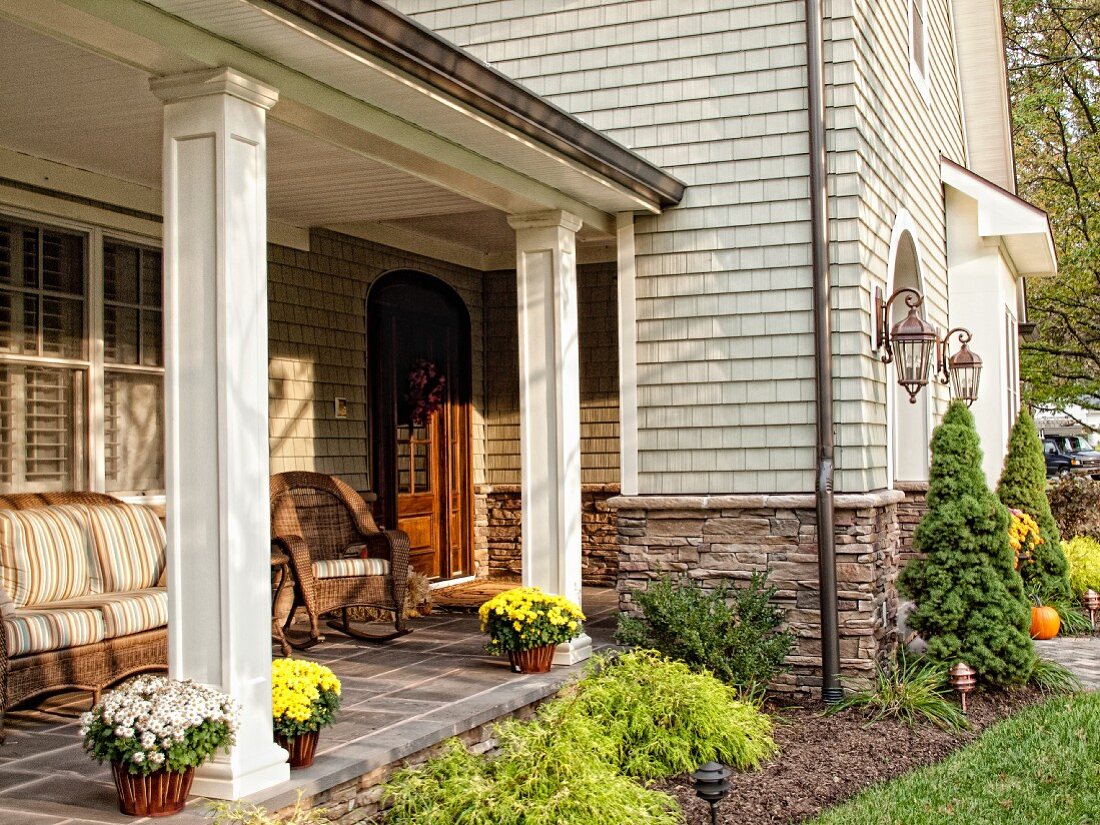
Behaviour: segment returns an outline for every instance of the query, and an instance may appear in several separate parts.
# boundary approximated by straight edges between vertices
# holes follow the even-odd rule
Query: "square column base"
[[[216,799],[235,800],[288,781],[290,776],[287,752],[271,741],[270,752],[264,754],[264,759],[255,758],[251,760],[255,766],[246,773],[235,775],[231,758],[222,757],[208,762],[196,770],[191,792],[195,795]]]
[[[585,632],[568,643],[559,644],[555,649],[552,661],[552,665],[573,665],[586,660],[592,656],[592,640]]]

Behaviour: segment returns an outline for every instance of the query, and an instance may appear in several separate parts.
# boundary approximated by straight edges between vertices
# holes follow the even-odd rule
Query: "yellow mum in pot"
[[[545,593],[538,587],[521,587],[509,590],[484,603],[479,610],[481,630],[489,635],[490,639],[486,649],[489,653],[496,654],[529,650],[547,645],[555,645],[568,642],[581,634],[585,617],[578,606],[564,597]]]

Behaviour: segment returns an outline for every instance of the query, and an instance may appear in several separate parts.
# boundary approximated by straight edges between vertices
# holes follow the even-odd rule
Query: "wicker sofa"
[[[12,706],[36,695],[63,689],[91,690],[94,701],[102,689],[130,674],[167,667],[167,595],[163,580],[165,565],[165,533],[159,518],[147,508],[125,504],[105,494],[81,492],[0,496],[0,614],[4,631],[0,635],[0,742],[3,738],[3,713]]]

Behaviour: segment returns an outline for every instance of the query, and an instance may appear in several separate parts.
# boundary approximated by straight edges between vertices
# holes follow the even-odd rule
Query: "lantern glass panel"
[[[957,366],[950,370],[955,397],[971,402],[977,398],[981,368],[981,364],[977,365]]]
[[[893,345],[899,383],[908,386],[924,386],[927,382],[933,346],[934,342],[930,340],[914,339],[894,339]]]

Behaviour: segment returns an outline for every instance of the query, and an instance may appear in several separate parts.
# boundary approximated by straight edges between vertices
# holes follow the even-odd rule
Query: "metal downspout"
[[[835,703],[844,696],[839,681],[839,649],[833,489],[834,455],[831,320],[831,293],[829,263],[827,177],[825,129],[823,31],[821,0],[806,0],[807,62],[810,180],[815,358],[817,457],[816,478],[816,507],[822,661],[822,699],[828,703]]]

